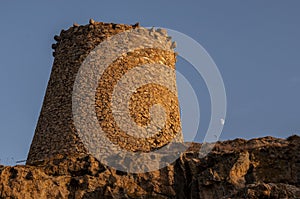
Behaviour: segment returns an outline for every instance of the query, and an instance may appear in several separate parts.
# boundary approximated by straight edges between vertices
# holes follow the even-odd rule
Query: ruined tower
[[[60,154],[69,156],[79,154],[86,154],[103,144],[92,131],[89,131],[89,121],[84,120],[87,109],[81,107],[79,98],[84,100],[86,88],[80,84],[89,84],[89,78],[77,79],[80,68],[84,63],[98,65],[103,63],[92,56],[106,57],[113,54],[108,47],[98,46],[116,35],[126,32],[135,30],[146,37],[154,38],[158,41],[165,40],[165,44],[169,49],[149,47],[145,46],[139,49],[125,49],[107,68],[103,69],[101,78],[97,82],[97,86],[93,94],[93,108],[98,124],[112,144],[120,146],[123,150],[148,152],[163,147],[173,139],[178,142],[182,141],[181,129],[176,84],[175,73],[164,76],[158,74],[167,73],[162,65],[167,66],[170,70],[175,71],[176,55],[173,50],[174,44],[164,29],[141,29],[138,24],[132,25],[105,23],[90,20],[90,24],[82,26],[75,24],[67,30],[62,30],[59,36],[53,38],[58,42],[51,46],[54,50],[53,55],[55,57],[42,108],[28,156],[27,164],[33,164],[37,161],[48,159]],[[137,87],[129,96],[128,106],[130,118],[137,124],[137,128],[149,126],[151,117],[151,107],[159,103],[164,109],[165,122],[162,128],[157,128],[155,134],[137,137],[126,132],[132,128],[123,123],[123,127],[115,120],[125,121],[122,114],[118,115],[121,110],[113,110],[111,106],[121,104],[123,95],[122,88],[137,81],[146,84]],[[80,121],[88,133],[81,134],[81,127],[76,126],[76,120]],[[143,65],[148,66],[145,73],[134,69]],[[94,139],[94,146],[87,147],[85,140]],[[133,74],[132,78],[122,79],[129,71]],[[124,81],[119,91],[114,91],[120,81]],[[150,83],[149,79],[159,79],[160,84]],[[171,92],[169,87],[162,84],[173,85],[175,92]],[[78,107],[74,106],[74,100],[79,103]],[[106,54],[98,54],[103,49]],[[144,130],[145,135],[150,131]],[[76,87],[76,80],[80,85]],[[143,38],[139,35],[135,38]],[[75,114],[80,112],[79,116]],[[77,92],[74,98],[75,91]]]

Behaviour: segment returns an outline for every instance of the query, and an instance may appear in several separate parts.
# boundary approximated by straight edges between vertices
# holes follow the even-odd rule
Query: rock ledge
[[[115,170],[107,167],[91,156],[85,155],[79,155],[75,157],[58,156],[46,162],[41,162],[31,166],[0,166],[0,198],[117,198],[241,198],[300,198],[300,137],[295,135],[285,139],[280,139],[269,137],[248,140],[238,139],[230,141],[218,142],[211,153],[203,158],[199,158],[198,154],[201,144],[193,143],[187,152],[182,154],[179,159],[167,167],[153,172],[138,174],[131,174]]]

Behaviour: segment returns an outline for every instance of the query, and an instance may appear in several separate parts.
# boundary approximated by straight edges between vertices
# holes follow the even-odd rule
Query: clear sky
[[[74,23],[86,24],[91,17],[98,21],[133,24],[139,22],[144,26],[161,26],[182,32],[199,42],[209,53],[217,65],[222,75],[226,89],[228,106],[226,122],[220,139],[233,139],[237,137],[250,138],[269,135],[279,137],[286,137],[293,134],[300,134],[300,49],[300,1],[293,0],[289,1],[268,0],[236,1],[231,0],[223,1],[163,1],[159,0],[145,1],[57,1],[13,1],[3,0],[0,4],[0,59],[0,91],[0,164],[11,164],[16,160],[26,159],[42,104],[53,61],[51,45],[54,41],[53,36],[59,33],[61,29],[66,29]],[[179,58],[177,68],[188,76],[191,81],[196,81],[192,70],[188,69],[188,64]],[[204,126],[209,119],[207,115],[209,106],[204,103],[201,107],[201,118]],[[199,81],[199,89],[206,87]],[[197,135],[196,140],[201,142],[201,135]]]

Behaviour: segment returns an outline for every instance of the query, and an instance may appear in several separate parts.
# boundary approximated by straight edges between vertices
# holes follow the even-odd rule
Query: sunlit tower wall
[[[62,30],[60,34],[54,37],[56,43],[52,45],[54,61],[44,100],[27,160],[27,164],[34,164],[37,162],[53,158],[59,155],[65,155],[69,156],[81,154],[88,154],[89,150],[82,141],[74,121],[72,109],[72,96],[77,74],[82,64],[91,52],[100,44],[111,37],[120,33],[141,28],[139,24],[131,25],[96,22],[91,19],[88,25],[81,25],[75,24],[67,30]],[[114,88],[120,79],[129,71],[138,66],[156,63],[162,64],[175,71],[176,54],[173,50],[174,44],[168,36],[166,30],[152,28],[149,33],[152,37],[159,38],[165,38],[171,50],[167,50],[151,48],[139,49],[123,54],[107,68],[106,68],[95,92],[94,108],[99,124],[110,140],[113,144],[118,145],[129,151],[139,151],[148,152],[163,147],[173,139],[180,143],[184,140],[181,131],[179,108],[177,93],[171,93],[170,90],[161,85],[153,84],[147,84],[137,89],[132,95],[130,99],[130,116],[135,123],[140,126],[146,126],[150,120],[150,107],[157,103],[161,104],[165,110],[167,120],[163,128],[150,137],[140,138],[136,138],[128,134],[118,126],[112,113],[111,106],[112,93]],[[165,80],[167,85],[171,83],[176,85],[176,78],[175,75],[170,78]],[[101,140],[95,142],[95,147],[101,144]],[[144,76],[140,76],[141,79],[150,77]],[[84,117],[80,118],[84,121]]]

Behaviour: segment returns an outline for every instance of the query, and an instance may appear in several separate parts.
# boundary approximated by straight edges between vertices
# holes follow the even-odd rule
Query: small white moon
[[[225,124],[225,120],[223,119],[224,118],[220,119],[221,124],[224,125]]]

